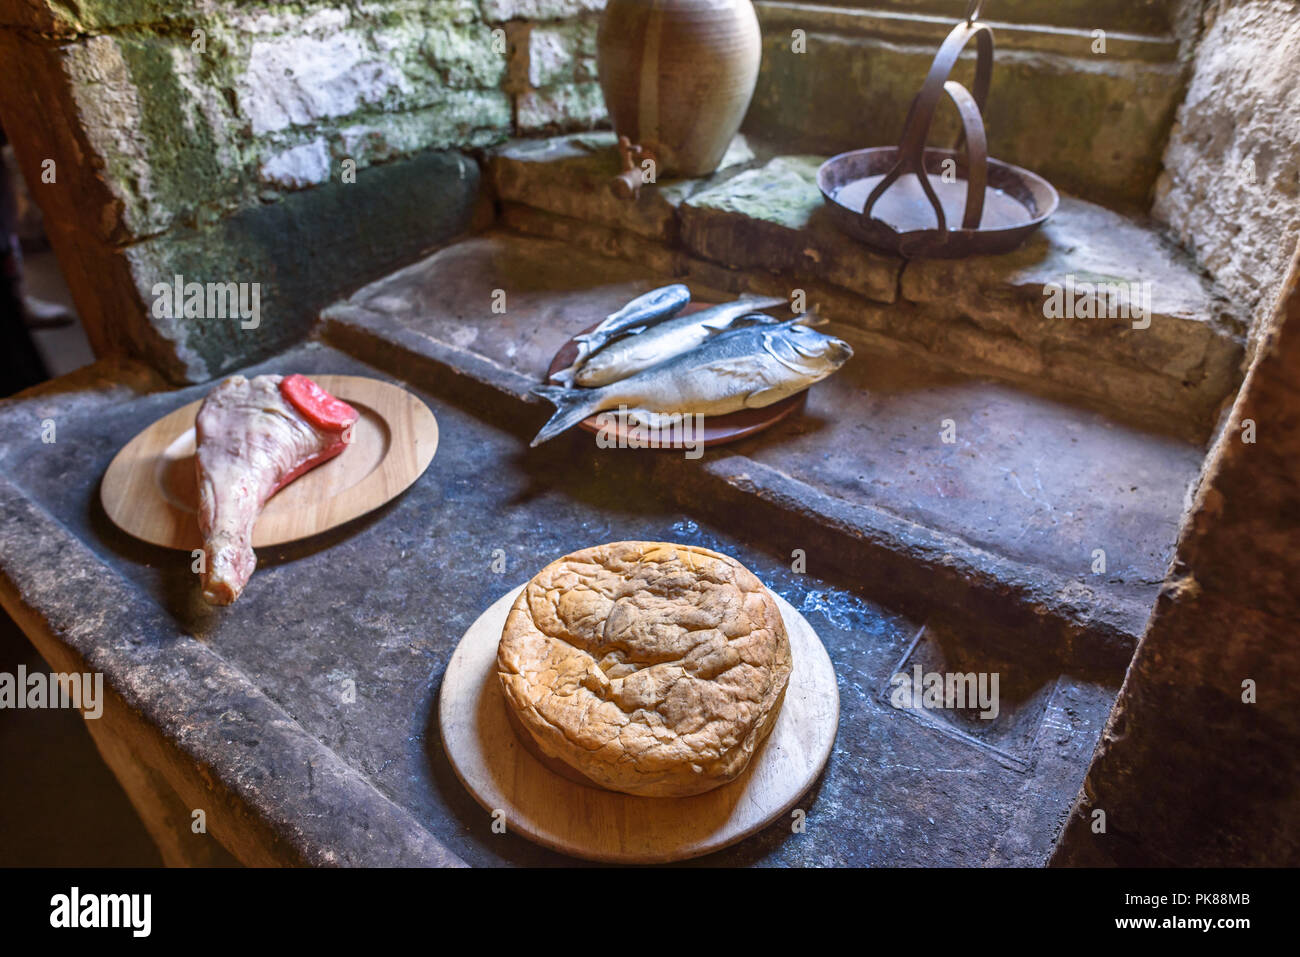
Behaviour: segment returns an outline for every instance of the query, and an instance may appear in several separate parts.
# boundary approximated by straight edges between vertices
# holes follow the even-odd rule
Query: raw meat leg
[[[238,375],[224,380],[207,396],[196,417],[199,524],[204,542],[205,559],[201,579],[203,596],[209,603],[223,605],[237,599],[257,565],[251,543],[254,526],[265,503],[276,491],[313,467],[343,451],[358,415],[352,407],[333,397],[305,376],[260,375],[250,380]]]

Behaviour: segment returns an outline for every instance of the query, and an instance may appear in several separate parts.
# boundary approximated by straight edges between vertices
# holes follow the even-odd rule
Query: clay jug
[[[630,169],[627,146],[639,166],[644,158],[654,159],[656,176],[703,176],[715,171],[744,118],[754,91],[761,57],[761,34],[751,0],[608,0],[598,32],[598,71],[607,107],[616,132],[630,142],[625,145],[625,165]]]

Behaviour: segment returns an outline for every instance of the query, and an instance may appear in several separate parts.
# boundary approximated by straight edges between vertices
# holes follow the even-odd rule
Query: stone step
[[[998,18],[980,17],[994,30],[996,51],[1009,49],[1056,53],[1068,56],[1090,55],[1099,29],[1104,36],[1106,55],[1127,59],[1166,62],[1177,59],[1180,41],[1170,33],[1170,24],[1157,18],[1125,22],[1122,17],[1099,12],[1092,0],[1078,0],[1089,9],[1068,14],[1058,3],[1045,4],[1040,0],[1030,0],[1042,7],[1043,16],[1023,16],[1018,20],[1005,3],[992,8]],[[843,4],[810,4],[780,0],[759,0],[754,4],[762,25],[768,32],[788,35],[795,29],[845,35],[870,36],[895,42],[931,44],[935,51],[957,22],[950,0],[937,0],[927,8],[926,3],[878,4],[867,10],[848,0]],[[1132,0],[1116,0],[1130,8]]]
[[[737,136],[725,154],[715,175],[706,178],[665,180],[652,189],[643,189],[635,200],[621,200],[610,191],[611,181],[621,170],[614,132],[596,131],[542,139],[517,139],[493,150],[488,161],[498,197],[577,220],[614,227],[644,238],[675,244],[679,238],[678,209],[687,197],[754,165],[759,158],[745,136]]]
[[[1165,33],[1174,27],[1179,0],[990,0],[985,3],[981,19],[1024,25],[1044,24],[1092,30],[1097,29]],[[923,18],[927,16],[951,24],[965,12],[965,4],[951,0],[871,0],[871,10],[861,12],[862,0],[823,0],[823,6],[883,16]],[[756,6],[762,13],[766,8],[804,6],[796,3],[775,3],[768,0],[758,0]]]
[[[857,355],[840,374],[812,389],[806,412],[758,437],[707,453],[697,462],[672,453],[634,453],[656,481],[687,506],[722,524],[739,511],[777,548],[833,556],[837,573],[873,598],[922,620],[949,619],[990,647],[1050,654],[1074,668],[1121,674],[1163,578],[1188,485],[1199,471],[1200,446],[1117,424],[1099,415],[941,368],[877,335],[835,323],[830,328],[853,343]],[[325,312],[324,338],[363,359],[382,360],[401,376],[438,382],[462,402],[508,421],[523,442],[548,415],[529,394],[563,341],[664,278],[653,266],[585,255],[568,244],[493,232],[454,245],[363,289]],[[591,436],[577,432],[558,439],[567,453],[602,467]],[[718,291],[691,281],[697,300],[722,297]]]
[[[829,316],[918,345],[958,367],[1025,383],[1044,380],[1098,402],[1119,415],[1192,437],[1204,438],[1214,426],[1220,406],[1235,388],[1241,355],[1240,327],[1193,264],[1147,224],[1066,195],[1054,217],[1018,250],[1005,255],[903,262],[869,252],[831,223],[815,178],[822,157],[781,157],[692,194],[680,207],[682,244],[689,253],[734,269],[773,272],[791,285],[808,278],[888,304],[884,309],[827,291],[822,306]]]
[[[1091,29],[1109,26],[1099,17],[1084,29],[996,23],[993,81],[985,116],[991,155],[1040,173],[1063,189],[1112,204],[1146,208],[1160,167],[1163,148],[1186,85],[1177,40],[1167,35],[1106,34],[1103,53]],[[764,30],[763,57],[758,86],[743,128],[781,143],[786,151],[832,154],[862,147],[897,144],[908,108],[923,81],[940,42],[955,18],[782,3],[759,4]],[[930,143],[945,146],[954,142],[958,128],[953,110],[945,103],[937,115]],[[970,63],[960,66],[954,76],[969,83]],[[794,30],[801,30],[802,47],[793,40]]]
[[[1212,432],[1221,404],[1237,387],[1242,350],[1241,322],[1186,256],[1146,222],[1067,196],[1055,216],[1019,250],[1003,256],[910,262],[871,252],[830,223],[814,179],[820,156],[771,156],[771,149],[752,139],[732,145],[732,162],[708,180],[679,180],[645,188],[635,202],[619,202],[606,188],[617,167],[610,134],[591,134],[538,143],[508,144],[493,155],[489,168],[509,227],[559,239],[722,289],[786,295],[803,288],[810,304],[829,317],[909,345],[933,361],[960,371],[1001,378],[1023,388],[1086,403],[1116,418],[1202,442]]]

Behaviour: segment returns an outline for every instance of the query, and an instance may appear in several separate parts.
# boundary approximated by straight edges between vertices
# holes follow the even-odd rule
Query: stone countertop
[[[492,601],[568,550],[601,541],[631,538],[680,540],[733,553],[808,617],[826,644],[838,674],[842,708],[838,739],[826,772],[799,806],[807,812],[806,831],[794,834],[786,821],[705,860],[709,864],[1041,864],[1069,807],[1116,690],[1114,683],[1069,675],[1055,662],[1005,662],[938,629],[913,642],[918,623],[870,600],[844,579],[833,555],[810,549],[806,575],[790,569],[791,541],[744,511],[731,513],[725,529],[701,520],[636,452],[604,452],[563,441],[528,452],[525,441],[542,417],[475,402],[459,378],[429,374],[416,390],[438,416],[442,442],[430,468],[404,495],[367,517],[308,541],[260,551],[260,566],[242,598],[228,609],[209,609],[198,597],[187,555],[143,545],[114,529],[98,505],[98,483],[114,453],[147,423],[204,393],[203,387],[166,392],[136,373],[106,370],[107,385],[78,376],[0,408],[9,441],[0,462],[0,596],[45,652],[99,670],[131,715],[198,772],[200,799],[234,812],[213,816],[213,833],[248,862],[286,861],[319,864],[559,864],[573,861],[511,835],[493,835],[490,818],[460,786],[441,751],[435,702],[442,673],[462,632]],[[895,711],[887,701],[888,678],[897,668],[948,660],[979,670],[1008,669],[1001,717],[985,725]],[[395,376],[327,346],[309,343],[244,374],[275,371]],[[57,427],[53,444],[40,440],[47,420]],[[505,555],[505,573],[490,570],[497,549]]]
[[[725,523],[732,508],[772,507],[764,522],[781,524],[796,545],[830,551],[843,575],[884,600],[930,619],[937,605],[950,604],[968,629],[989,621],[998,635],[1015,634],[1019,646],[1066,645],[1079,663],[1121,674],[1150,609],[1174,544],[1186,489],[1200,466],[1199,446],[1117,423],[1099,414],[940,367],[897,348],[896,343],[838,323],[831,330],[854,344],[855,357],[841,372],[811,390],[805,413],[761,435],[709,453],[693,469],[668,456],[650,460],[677,501]],[[396,348],[409,355],[409,369],[457,377],[462,390],[477,389],[475,402],[498,402],[506,416],[542,416],[528,394],[562,341],[637,294],[664,282],[651,266],[586,255],[556,242],[492,232],[456,244],[367,287],[326,311],[325,337],[374,361],[392,361]],[[700,302],[727,297],[687,279]],[[1038,635],[1050,621],[1061,624],[1052,637]],[[504,313],[492,306],[497,291],[504,293]],[[1100,573],[1095,548],[1107,553]],[[942,436],[951,421],[951,443]]]

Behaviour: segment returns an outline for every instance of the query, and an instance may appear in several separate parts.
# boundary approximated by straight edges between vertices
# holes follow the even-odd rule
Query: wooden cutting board
[[[253,547],[258,548],[299,540],[353,520],[385,504],[410,486],[426,470],[438,446],[438,430],[435,416],[422,401],[399,386],[372,378],[343,375],[312,376],[325,390],[351,404],[360,414],[351,442],[341,454],[299,477],[274,495],[265,506],[254,530]],[[173,411],[139,433],[113,458],[101,485],[101,501],[110,519],[123,530],[144,541],[165,547],[189,550],[202,546],[197,520],[197,490],[194,423],[201,400]]]
[[[576,783],[546,768],[521,745],[511,728],[495,665],[497,647],[509,610],[523,585],[496,601],[466,632],[450,660],[440,691],[439,718],[444,748],[457,776],[488,814],[504,820],[506,829],[552,849],[581,858],[610,863],[662,863],[700,856],[733,844],[781,818],[791,822],[790,812],[822,771],[834,743],[839,716],[839,697],[834,670],[822,643],[806,619],[780,596],[775,597],[790,637],[794,666],[782,708],[772,732],[739,779],[705,794],[682,798],[637,797]]]

